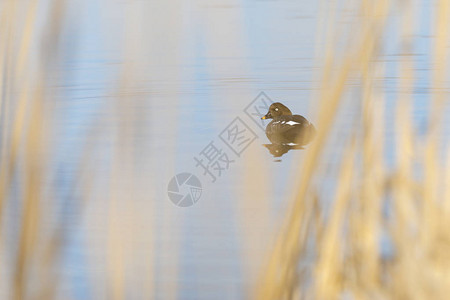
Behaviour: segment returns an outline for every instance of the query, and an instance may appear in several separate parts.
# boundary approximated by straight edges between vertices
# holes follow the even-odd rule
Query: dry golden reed
[[[437,0],[433,22],[431,105],[427,135],[422,136],[417,133],[411,118],[415,79],[413,58],[408,54],[421,1],[346,1],[346,8],[358,13],[350,27],[338,27],[338,1],[331,1],[333,7],[324,36],[327,45],[323,52],[317,111],[317,137],[304,154],[294,198],[272,248],[268,250],[267,260],[258,268],[260,277],[254,278],[254,269],[245,274],[254,282],[246,297],[256,299],[429,299],[447,299],[450,292],[450,157],[443,136],[445,117],[442,113],[448,105],[447,92],[450,1]],[[9,299],[61,299],[60,283],[57,275],[68,224],[63,220],[52,227],[47,225],[58,205],[52,193],[43,190],[50,173],[47,163],[54,117],[51,103],[54,66],[58,64],[67,3],[62,0],[4,0],[0,5],[0,258],[15,257],[10,271],[0,267],[0,291]],[[163,275],[174,279],[165,286],[156,287],[153,260],[155,256],[155,228],[147,226],[145,211],[153,209],[152,204],[122,201],[127,198],[140,199],[153,197],[134,165],[132,133],[136,130],[139,112],[128,105],[130,98],[135,104],[142,100],[134,88],[139,62],[149,60],[136,33],[143,37],[146,23],[165,24],[163,18],[152,20],[135,18],[140,6],[128,11],[124,63],[110,107],[115,143],[110,173],[103,178],[109,187],[103,196],[108,199],[103,218],[95,223],[100,229],[92,232],[87,245],[104,260],[92,262],[108,271],[102,275],[91,275],[96,299],[155,299],[157,288],[164,290],[170,299],[182,298],[177,289],[178,263],[172,260],[172,268],[162,270]],[[384,156],[385,132],[386,98],[380,80],[384,73],[384,64],[379,60],[389,16],[397,11],[401,16],[400,29],[404,55],[399,58],[399,79],[394,123],[395,167],[388,167]],[[343,140],[344,150],[340,158],[336,186],[330,199],[321,199],[320,171],[337,117],[351,84],[359,83],[360,99],[352,99],[360,117],[354,129]],[[254,177],[265,181],[265,174],[252,174],[257,161],[254,157],[245,162],[247,189],[239,202],[241,222],[250,226],[243,232],[245,249],[267,237],[256,237],[258,228],[271,228],[270,207],[264,188],[255,192]],[[80,215],[87,215],[85,204],[92,199],[98,174],[90,173],[89,167],[95,160],[91,155],[92,146],[87,144],[83,150],[80,174],[76,184],[81,196],[78,206]],[[9,225],[5,211],[12,205],[12,198],[18,199],[17,245],[6,245],[5,228]],[[164,211],[164,234],[172,235],[171,212]],[[48,10],[48,21],[38,27],[38,13],[44,2]],[[181,24],[171,29],[173,41],[181,44]],[[262,199],[255,215],[254,204],[244,200],[256,195]],[[169,252],[174,258],[182,249],[164,247],[160,252]],[[100,130],[92,132],[89,141],[100,138],[104,133]],[[259,260],[250,253],[244,253],[253,263]],[[383,245],[390,244],[391,253],[383,253]],[[146,263],[138,260],[145,254],[151,258]],[[335,45],[344,39],[344,50]]]
[[[337,55],[331,50],[325,59],[324,76],[318,122],[319,133],[316,141],[312,144],[300,169],[302,174],[295,200],[287,215],[287,221],[280,234],[254,293],[254,299],[339,299],[346,297],[357,299],[446,299],[450,288],[449,256],[444,254],[450,245],[450,233],[445,229],[448,218],[449,188],[448,181],[449,171],[440,160],[442,156],[437,149],[442,149],[443,127],[443,109],[446,105],[443,91],[447,72],[449,13],[448,3],[439,2],[435,28],[434,57],[435,67],[432,94],[433,100],[428,134],[424,137],[415,132],[412,120],[412,92],[414,88],[414,65],[408,48],[402,49],[405,56],[400,57],[400,70],[397,105],[395,116],[395,168],[388,168],[384,158],[384,123],[385,107],[382,91],[377,86],[376,77],[383,64],[378,58],[378,52],[382,45],[388,15],[401,4],[394,1],[362,1],[361,5],[360,30],[354,30],[358,37],[352,41],[348,55]],[[311,212],[318,208],[314,206],[314,176],[320,159],[327,159],[322,154],[326,140],[349,82],[357,75],[361,75],[362,98],[360,127],[355,128],[355,133],[349,136],[348,147],[344,152],[335,197],[329,202],[332,208],[330,215],[323,219],[324,212]],[[403,1],[401,13],[401,43],[411,45],[414,32],[413,27],[420,1]],[[309,261],[311,276],[303,277],[300,265],[306,258],[307,242],[314,240],[315,257]],[[383,254],[382,241],[385,246],[389,242],[393,253]],[[384,211],[388,205],[389,217]],[[419,172],[423,172],[420,177],[415,176]]]

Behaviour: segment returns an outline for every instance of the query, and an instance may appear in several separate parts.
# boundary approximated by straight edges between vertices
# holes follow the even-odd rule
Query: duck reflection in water
[[[273,144],[266,144],[264,145],[274,157],[280,157],[284,154],[293,149],[304,149],[303,147],[311,142],[316,134],[316,130],[313,124],[311,123],[304,117],[299,115],[293,115],[291,111],[284,104],[277,102],[271,105],[266,115],[261,118],[264,119],[273,119],[266,127],[266,135]]]
[[[286,153],[291,150],[293,150],[306,149],[301,145],[296,145],[276,144],[263,144],[263,146],[267,148],[274,157],[280,157]]]

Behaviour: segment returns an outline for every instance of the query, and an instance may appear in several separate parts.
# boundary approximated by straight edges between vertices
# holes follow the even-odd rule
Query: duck
[[[267,113],[260,119],[273,119],[267,126],[265,132],[267,137],[271,142],[272,144],[285,145],[307,145],[314,139],[316,132],[314,125],[301,115],[293,115],[290,109],[279,101],[271,104]]]

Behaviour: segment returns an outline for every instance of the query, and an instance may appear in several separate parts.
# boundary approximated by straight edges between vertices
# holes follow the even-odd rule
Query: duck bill
[[[265,120],[266,119],[271,119],[272,117],[271,113],[269,111],[266,115],[261,118],[261,119]]]

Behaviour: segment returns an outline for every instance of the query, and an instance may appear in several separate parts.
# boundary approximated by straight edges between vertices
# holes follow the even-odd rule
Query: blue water
[[[61,270],[61,292],[69,299],[109,299],[107,279],[112,272],[107,263],[108,214],[115,191],[113,182],[124,184],[120,200],[141,208],[142,220],[133,245],[146,245],[133,252],[134,269],[125,271],[125,278],[131,283],[125,290],[126,299],[145,299],[132,286],[152,285],[151,294],[156,299],[243,299],[250,292],[264,256],[282,219],[298,179],[296,169],[304,154],[303,150],[292,150],[276,160],[262,145],[268,143],[263,130],[243,111],[262,91],[273,101],[283,102],[294,112],[305,116],[315,124],[314,108],[318,100],[318,81],[320,77],[323,40],[318,38],[325,22],[321,11],[328,12],[327,0],[321,10],[315,1],[238,1],[226,0],[216,3],[195,1],[149,2],[87,0],[71,2],[61,50],[63,54],[61,98],[57,105],[54,155],[52,161],[56,176],[50,184],[56,186],[56,196],[63,202],[61,213],[68,223]],[[414,61],[415,77],[413,120],[418,132],[426,133],[430,78],[430,56],[433,34],[430,26],[432,5],[424,0],[415,22],[411,57]],[[388,30],[379,59],[386,63],[382,77],[387,106],[386,125],[386,159],[391,166],[395,163],[393,140],[393,109],[397,100],[398,66],[403,56],[397,30]],[[202,181],[202,195],[198,202],[189,208],[176,207],[167,197],[167,184],[174,175],[182,172],[192,173]],[[359,116],[357,87],[350,94],[332,132],[335,145],[330,157],[341,152],[344,146],[341,138],[347,136]],[[194,161],[211,141],[234,161],[213,182]],[[254,134],[255,140],[237,156],[219,136],[237,116]],[[123,158],[117,132],[124,129],[130,157],[124,156],[119,168],[124,176],[111,180],[114,157]],[[324,186],[333,186],[335,160],[322,167]],[[88,191],[80,189],[80,176],[94,177]],[[146,281],[144,267],[148,263],[153,274],[152,283]],[[351,13],[346,15],[338,23],[343,26],[354,17]],[[118,209],[117,219],[128,218],[127,211]],[[394,13],[389,24],[394,28],[400,15]],[[82,210],[79,203],[84,196],[90,199]],[[127,189],[128,184],[139,186],[139,190]],[[250,166],[254,178],[245,177]],[[151,232],[150,242],[142,238]],[[247,190],[254,191],[245,195],[245,202],[242,193]],[[119,98],[121,104],[112,109]]]

